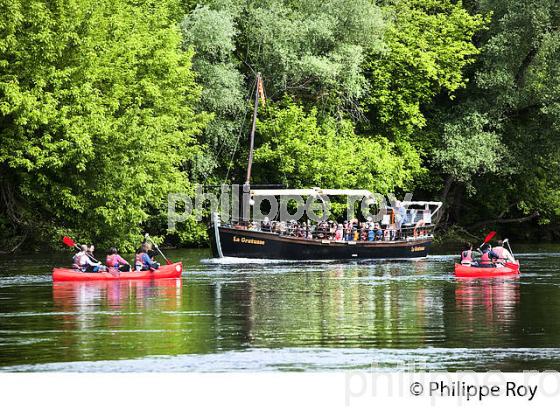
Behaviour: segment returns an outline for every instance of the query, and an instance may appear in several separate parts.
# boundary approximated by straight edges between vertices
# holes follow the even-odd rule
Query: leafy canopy
[[[421,172],[419,157],[409,144],[401,143],[393,143],[382,137],[368,137],[356,135],[350,120],[337,120],[331,117],[319,119],[316,108],[307,113],[301,106],[286,100],[282,105],[269,108],[270,112],[268,118],[258,123],[258,131],[262,139],[260,147],[255,151],[255,163],[258,164],[256,178],[263,180],[271,180],[275,175],[277,181],[292,187],[305,187],[316,186],[334,188],[359,188],[370,189],[374,192],[387,193],[396,188],[406,189],[407,185],[417,173]]]
[[[187,182],[180,165],[197,151],[194,137],[203,127],[206,118],[194,112],[200,94],[191,66],[191,52],[181,52],[181,36],[172,16],[178,10],[176,1],[74,0],[45,2],[38,0],[2,0],[2,16],[0,29],[0,162],[2,169],[1,183],[13,212],[5,214],[22,235],[54,238],[63,233],[72,233],[82,241],[100,241],[103,246],[110,240],[129,249],[140,239],[141,225],[159,213],[168,192],[186,188]]]

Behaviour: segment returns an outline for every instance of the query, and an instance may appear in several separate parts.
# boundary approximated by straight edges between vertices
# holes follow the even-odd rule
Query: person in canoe
[[[148,243],[144,242],[142,246],[137,252],[135,256],[135,268],[138,272],[138,270],[155,270],[159,268],[159,263],[155,262],[150,255],[151,247]]]
[[[94,262],[99,262],[95,257],[94,255],[95,247],[93,244],[89,244],[87,247],[87,256]]]
[[[478,262],[478,267],[485,268],[491,268],[496,267],[495,263],[493,261],[498,259],[498,255],[493,251],[491,245],[489,244],[485,244],[481,249],[481,255],[479,263]]]
[[[119,255],[117,249],[113,247],[109,249],[109,253],[106,258],[106,266],[109,268],[113,268],[117,270],[122,272],[126,272],[130,271],[131,267],[129,263],[123,258]]]
[[[515,262],[515,260],[513,256],[507,249],[503,247],[503,241],[499,240],[496,247],[493,248],[493,251],[497,256],[496,262],[502,264],[502,265],[507,262]]]
[[[470,243],[466,243],[463,248],[462,252],[461,253],[461,265],[468,266],[478,266],[478,262],[474,260],[473,247],[474,246]]]
[[[80,260],[82,255],[83,255],[83,245],[75,255],[74,253],[72,264],[72,269],[79,270],[81,270]]]
[[[90,248],[86,245],[81,245],[81,251],[76,254],[74,258],[75,262],[77,259],[77,264],[80,270],[84,272],[97,272],[103,270],[104,266],[99,262],[90,256]]]

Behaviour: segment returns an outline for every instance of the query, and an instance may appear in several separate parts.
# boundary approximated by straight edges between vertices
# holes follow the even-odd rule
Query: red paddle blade
[[[504,266],[513,270],[518,273],[519,273],[519,265],[518,263],[506,262]]]
[[[76,245],[74,241],[69,237],[68,236],[64,236],[63,239],[63,243],[69,247],[75,247]]]
[[[485,236],[484,243],[488,243],[496,234],[496,231],[491,231],[486,237]]]

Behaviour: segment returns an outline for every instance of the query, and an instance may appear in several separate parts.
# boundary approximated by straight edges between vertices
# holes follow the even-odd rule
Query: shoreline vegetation
[[[290,0],[188,0],[0,0],[0,253],[62,247],[60,240],[65,234],[103,248],[114,246],[127,253],[140,243],[143,232],[151,232],[157,242],[173,247],[207,247],[206,223],[189,220],[180,224],[176,233],[167,232],[167,195],[172,192],[194,193],[195,186],[243,183],[256,71],[262,73],[264,104],[259,105],[252,183],[300,187],[361,188],[382,194],[412,192],[415,200],[436,199],[445,203],[436,238],[438,242],[473,240],[491,229],[522,242],[559,240],[560,236],[560,26],[560,6],[551,0]]]

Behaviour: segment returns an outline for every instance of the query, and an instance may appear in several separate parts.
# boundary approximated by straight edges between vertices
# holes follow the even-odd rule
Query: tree
[[[451,107],[440,107],[433,121],[446,124],[463,124],[463,132],[447,136],[453,141],[471,137],[472,157],[488,158],[493,165],[483,168],[472,168],[466,172],[472,176],[480,176],[483,170],[486,177],[473,179],[471,185],[478,195],[464,198],[465,180],[457,180],[452,189],[448,189],[454,199],[451,205],[456,209],[454,221],[467,225],[476,224],[478,220],[512,221],[525,220],[526,216],[541,216],[540,222],[545,223],[560,216],[560,175],[558,171],[560,163],[560,121],[560,35],[558,28],[560,21],[560,7],[558,2],[550,0],[515,1],[493,0],[473,3],[474,12],[486,14],[492,13],[492,22],[488,30],[480,39],[481,53],[468,88],[458,96],[459,103]],[[450,175],[465,174],[460,163],[453,160],[453,156],[440,155],[443,174]],[[441,152],[449,150],[450,140],[437,149]],[[472,118],[484,118],[484,123],[472,121]],[[485,143],[478,137],[487,135]],[[486,156],[489,149],[494,155]]]
[[[379,7],[368,0],[361,0],[349,2],[343,0],[311,1],[298,0],[287,2],[280,0],[254,1],[207,0],[186,15],[182,23],[184,45],[195,50],[193,66],[203,87],[201,109],[212,112],[216,115],[205,131],[201,141],[207,149],[203,157],[198,158],[194,168],[198,170],[196,177],[221,183],[225,177],[232,177],[231,168],[238,169],[232,162],[236,152],[245,150],[244,137],[248,134],[251,94],[254,89],[256,72],[262,72],[268,100],[279,101],[287,95],[310,108],[317,107],[319,114],[342,116],[348,114],[360,117],[359,99],[366,95],[367,83],[362,71],[362,64],[367,53],[382,47],[383,17]]]
[[[451,98],[455,91],[465,86],[466,82],[463,73],[466,66],[473,62],[478,50],[472,42],[474,34],[482,28],[485,20],[480,14],[469,14],[462,6],[461,1],[441,0],[390,0],[383,3],[390,20],[384,38],[386,45],[382,53],[370,53],[366,63],[371,92],[364,102],[369,112],[369,116],[373,129],[395,137],[409,137],[426,125],[423,107],[439,95],[446,94]]]
[[[203,155],[197,156],[193,168],[193,177],[199,179],[218,176],[220,172],[225,173],[231,157],[237,147],[238,136],[243,129],[243,115],[246,108],[244,78],[234,53],[235,49],[235,38],[238,33],[232,13],[228,10],[220,10],[212,9],[207,6],[199,6],[185,16],[181,24],[184,48],[194,50],[193,67],[197,74],[197,79],[203,88],[199,109],[213,113],[214,117],[207,126],[201,140],[206,149]]]
[[[385,26],[381,9],[369,0],[293,0],[288,2],[277,0],[246,1],[239,22],[240,31],[238,48],[243,62],[263,74],[269,97],[280,99],[287,93],[300,101],[317,107],[319,111],[337,115],[342,111],[355,114],[358,109],[358,101],[363,98],[368,90],[362,67],[366,54],[382,50],[383,43],[382,38]]]
[[[0,27],[0,137],[1,191],[6,207],[1,214],[6,236],[16,235],[49,241],[57,240],[62,233],[71,233],[83,241],[95,241],[107,246],[109,240],[129,250],[139,239],[142,225],[153,215],[158,215],[168,192],[187,189],[187,180],[180,166],[197,152],[195,136],[203,127],[207,117],[194,113],[200,94],[190,63],[192,52],[181,52],[181,36],[175,21],[178,3],[174,1],[78,0],[45,2],[38,0],[1,0],[2,16]]]
[[[338,120],[332,117],[320,118],[315,108],[307,112],[300,106],[288,100],[273,107],[269,107],[270,112],[268,118],[258,123],[258,131],[261,138],[261,143],[255,154],[256,171],[255,180],[280,183],[296,188],[315,186],[333,188],[362,188],[385,194],[392,192],[395,188],[406,189],[416,174],[421,172],[419,156],[408,143],[393,143],[380,136],[359,136],[354,133],[353,124],[348,120]]]

